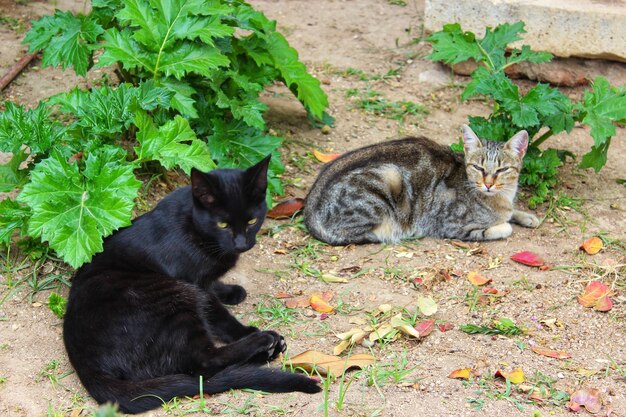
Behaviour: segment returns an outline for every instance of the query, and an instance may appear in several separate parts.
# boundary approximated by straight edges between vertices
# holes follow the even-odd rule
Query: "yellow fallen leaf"
[[[336,276],[331,274],[325,273],[324,273],[320,275],[320,280],[327,283],[345,283],[349,282],[348,279]]]
[[[451,372],[448,376],[448,378],[455,379],[464,379],[469,380],[470,377],[472,373],[472,369],[470,368],[461,368],[463,369],[458,369]]]
[[[509,373],[506,373],[499,370],[495,372],[495,377],[501,377],[507,379],[508,379],[514,384],[520,384],[524,382],[525,381],[525,377],[522,369],[520,368],[515,368],[514,370]]]
[[[333,354],[335,355],[339,355],[349,347],[351,346],[351,342],[350,339],[346,339],[344,340],[343,340],[337,345],[333,348]]]
[[[395,335],[398,331],[389,323],[385,323],[371,332],[368,339],[372,342],[389,337]]]
[[[313,154],[317,160],[321,162],[326,163],[330,162],[338,158],[341,154],[337,153],[323,153],[316,150],[315,151],[314,149]]]
[[[301,368],[309,372],[315,369],[323,375],[329,374],[335,377],[342,375],[346,371],[351,368],[364,368],[374,363],[375,359],[372,355],[366,354],[356,354],[344,358],[337,356],[329,355],[313,350],[308,350],[291,358],[286,361],[286,365],[295,368]]]
[[[419,332],[412,326],[406,322],[402,318],[402,314],[398,314],[392,318],[390,322],[391,326],[400,331],[416,338],[419,338],[420,336]]]
[[[484,277],[477,272],[472,271],[467,274],[467,278],[473,285],[477,286],[481,286],[486,284],[492,281],[491,279]]]
[[[333,311],[334,309],[327,301],[316,295],[312,295],[310,299],[310,304],[313,309],[318,312],[324,313],[328,313]]]
[[[438,307],[436,303],[432,297],[419,296],[417,300],[417,305],[421,313],[426,316],[430,316],[436,313],[438,309]]]

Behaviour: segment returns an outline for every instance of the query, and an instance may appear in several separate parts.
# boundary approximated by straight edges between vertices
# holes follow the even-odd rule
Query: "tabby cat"
[[[305,224],[313,236],[332,245],[374,242],[395,243],[404,238],[427,236],[476,241],[500,239],[510,236],[512,232],[511,222],[535,229],[540,223],[534,215],[514,209],[513,201],[517,191],[519,174],[528,144],[527,131],[520,131],[505,143],[482,140],[465,124],[462,129],[465,155],[459,154],[424,137],[395,140],[354,150],[327,164],[319,175],[306,198],[304,213]]]
[[[235,304],[244,300],[247,292],[240,286],[221,283],[218,279],[236,264],[239,255],[254,246],[256,235],[265,217],[268,158],[247,170],[221,169],[206,173],[192,170],[191,185],[174,191],[149,212],[135,219],[131,226],[118,231],[104,241],[104,250],[77,271],[71,288],[64,325],[64,342],[71,362],[84,386],[97,402],[116,402],[124,413],[136,413],[154,408],[176,396],[192,396],[199,393],[201,375],[203,392],[210,394],[238,388],[248,388],[270,392],[299,391],[313,393],[321,391],[317,381],[301,374],[293,374],[262,366],[285,350],[286,344],[279,334],[243,325],[229,313],[222,303]]]

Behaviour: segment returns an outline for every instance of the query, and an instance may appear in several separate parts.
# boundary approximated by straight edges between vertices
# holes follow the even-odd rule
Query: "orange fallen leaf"
[[[461,368],[463,369],[458,369],[451,372],[448,376],[448,378],[455,379],[464,379],[469,380],[471,375],[475,372],[470,368]]]
[[[515,368],[514,370],[509,373],[506,373],[499,370],[497,370],[494,376],[503,378],[508,379],[514,384],[519,384],[525,381],[525,377],[522,369],[520,368]]]
[[[511,256],[511,259],[517,262],[528,266],[541,267],[545,265],[544,260],[540,256],[533,252],[528,251],[524,251],[515,254]]]
[[[274,293],[274,297],[280,299],[287,298],[291,298],[292,296],[291,294],[281,291],[275,294]]]
[[[364,368],[371,365],[375,362],[375,358],[371,355],[367,354],[356,354],[344,358],[337,356],[329,355],[313,350],[308,350],[291,358],[286,361],[286,366],[296,368],[301,368],[309,372],[315,369],[323,375],[329,374],[336,377],[341,375],[350,368]]]
[[[314,294],[310,298],[310,304],[313,309],[318,312],[324,313],[328,313],[333,311],[334,309],[327,301],[319,296]]]
[[[310,306],[310,298],[308,297],[297,297],[299,298],[287,299],[284,302],[285,306],[292,309],[297,308],[301,308]]]
[[[291,198],[281,202],[276,205],[267,213],[267,217],[273,219],[279,219],[290,218],[304,207],[304,199],[300,198]]]
[[[468,273],[467,278],[470,282],[471,283],[476,286],[481,286],[486,284],[493,281],[491,280],[493,279],[483,277],[477,272],[472,271]]]
[[[560,359],[565,359],[570,358],[573,356],[572,355],[564,351],[559,351],[539,346],[531,346],[531,350],[537,354],[549,357]]]
[[[569,408],[573,411],[577,411],[580,409],[580,405],[584,406],[589,413],[596,414],[601,410],[602,406],[602,400],[600,396],[600,392],[596,389],[592,388],[584,388],[573,393],[567,406]]]
[[[592,255],[597,254],[603,247],[603,243],[601,239],[597,237],[592,237],[585,240],[579,247],[580,250],[584,250],[587,254]]]
[[[590,281],[587,285],[583,293],[578,296],[578,302],[585,307],[593,307],[595,310],[604,312],[612,309],[612,302],[609,296],[611,292],[610,288],[605,284],[600,281]]]
[[[321,162],[326,163],[330,162],[338,158],[341,154],[337,153],[323,153],[316,150],[315,151],[314,149],[313,154],[317,160]]]

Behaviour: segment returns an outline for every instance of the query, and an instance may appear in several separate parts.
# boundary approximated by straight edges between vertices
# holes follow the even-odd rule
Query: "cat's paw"
[[[215,294],[218,298],[223,304],[231,305],[235,305],[240,303],[244,301],[247,296],[247,292],[242,286],[225,284],[218,281],[213,284],[212,289]]]
[[[512,233],[512,226],[508,223],[503,223],[496,225],[489,228],[484,231],[483,236],[484,240],[494,240],[503,239],[509,237]]]
[[[514,210],[512,217],[513,222],[527,228],[536,228],[539,226],[540,222],[538,218],[535,215],[518,210]]]
[[[257,352],[250,358],[250,362],[265,362],[273,360],[286,350],[287,346],[283,337],[274,331],[262,331],[254,334],[254,337],[258,339],[256,343],[257,347]]]

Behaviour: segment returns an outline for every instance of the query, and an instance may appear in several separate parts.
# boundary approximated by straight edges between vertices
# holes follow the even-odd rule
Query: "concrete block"
[[[513,23],[521,20],[525,22],[527,33],[523,34],[523,41],[512,45],[516,48],[525,43],[535,50],[547,51],[559,57],[577,57],[600,58],[626,62],[626,1],[621,0],[439,0],[425,0],[425,29],[429,32],[439,31],[447,23],[460,23],[463,29],[473,32],[482,37],[486,26],[494,27],[505,22]]]

